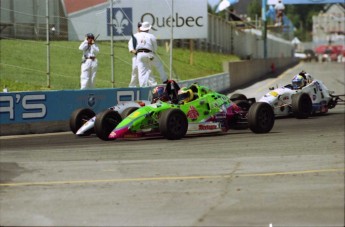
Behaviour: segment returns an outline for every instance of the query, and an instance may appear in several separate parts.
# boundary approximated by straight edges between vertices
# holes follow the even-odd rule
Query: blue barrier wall
[[[68,121],[73,111],[79,108],[89,108],[98,113],[122,101],[148,100],[151,87],[145,88],[127,88],[105,89],[79,90],[42,91],[32,92],[16,92],[0,93],[0,127],[1,125],[0,136],[8,133],[13,134],[14,132],[9,132],[8,128],[4,130],[5,126],[11,127],[16,124],[19,125],[39,123]],[[220,91],[228,89],[230,85],[229,73],[222,73],[206,77],[183,81],[178,81],[181,87],[186,87],[195,82],[207,86],[216,91]],[[24,133],[24,130],[20,130]]]
[[[0,121],[1,125],[8,124],[21,123],[49,122],[54,121],[64,121],[69,120],[71,113],[78,108],[89,108],[93,110],[97,113],[116,104],[121,101],[142,100],[147,100],[149,94],[150,88],[121,88],[117,89],[104,89],[82,90],[41,91],[37,92],[18,92],[0,93]]]
[[[11,135],[24,134],[39,133],[60,132],[69,131],[69,120],[73,111],[79,108],[91,108],[96,114],[123,101],[148,100],[151,88],[147,88],[128,88],[106,89],[78,90],[45,91],[29,92],[16,92],[0,93],[0,135]],[[229,87],[229,73],[223,73],[207,77],[179,82],[181,87],[190,85],[195,82],[202,84],[216,91],[224,90]]]

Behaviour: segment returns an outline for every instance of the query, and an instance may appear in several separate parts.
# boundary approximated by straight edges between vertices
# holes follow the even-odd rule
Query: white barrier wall
[[[272,58],[268,59],[260,59],[225,63],[224,67],[229,71],[230,79],[230,91],[235,90],[247,84],[252,83],[260,79],[264,79],[264,77],[270,74],[274,76],[276,72],[289,67],[298,63],[298,60],[293,58]]]
[[[206,45],[201,45],[200,40],[197,41],[197,46],[201,50],[206,50],[202,47],[206,46],[208,51],[227,53],[231,53],[239,56],[243,59],[260,59],[264,58],[264,42],[262,36],[262,32],[260,28],[256,29],[251,28],[236,27],[236,24],[227,21],[215,15],[209,14],[208,17],[208,37],[206,41]],[[290,41],[274,36],[268,29],[267,38],[267,58],[292,57],[293,46]],[[288,34],[278,31],[280,35],[284,35],[288,36]],[[248,26],[243,23],[244,26]]]
[[[234,47],[233,53],[240,56],[244,59],[260,59],[264,58],[264,42],[261,36],[261,31],[253,29],[248,30],[236,30],[233,37]],[[268,34],[267,39],[267,58],[287,58],[293,56],[293,45],[288,41]]]

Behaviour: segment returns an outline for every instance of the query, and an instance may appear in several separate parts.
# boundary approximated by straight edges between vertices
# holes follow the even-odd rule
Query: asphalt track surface
[[[160,138],[140,140],[103,142],[94,136],[84,137],[76,137],[70,132],[49,134],[0,137],[1,150],[0,155],[0,225],[51,226],[201,226],[344,226],[344,134],[345,106],[339,105],[327,114],[302,120],[291,117],[277,119],[272,131],[267,134],[255,134],[248,130],[232,131],[225,134],[202,136],[190,136],[178,141],[171,141]],[[297,66],[285,72],[277,78],[271,78],[235,92],[255,93],[266,92],[263,88],[276,83],[287,81],[302,68],[312,73],[314,77],[322,80],[338,93],[344,92],[344,65],[326,63],[321,65],[314,63],[306,63]]]

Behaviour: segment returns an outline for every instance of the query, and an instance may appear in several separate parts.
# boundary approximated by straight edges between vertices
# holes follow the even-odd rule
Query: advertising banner
[[[207,0],[120,0],[112,2],[112,8],[110,12],[111,3],[107,2],[87,7],[75,7],[75,10],[71,10],[67,11],[69,19],[69,40],[80,40],[84,39],[84,35],[91,32],[99,36],[98,40],[111,40],[111,31],[113,31],[113,40],[128,40],[132,33],[136,33],[138,21],[148,21],[152,26],[151,32],[159,39],[169,39],[172,37],[175,39],[198,39],[207,38],[208,19],[207,4]],[[86,1],[71,1],[65,0],[65,7],[70,9],[69,4],[76,4],[75,2],[79,2],[78,4],[86,4]]]

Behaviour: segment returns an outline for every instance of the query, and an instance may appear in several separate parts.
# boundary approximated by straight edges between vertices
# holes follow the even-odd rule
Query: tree
[[[291,20],[296,29],[295,34],[300,40],[304,41],[308,41],[312,40],[312,32],[313,24],[312,17],[316,15],[321,11],[322,11],[325,5],[321,4],[314,4],[316,5],[310,4],[307,5],[303,4],[299,4],[295,5],[286,5],[285,15]]]
[[[247,12],[250,18],[256,18],[256,16],[262,17],[261,16],[261,10],[262,6],[261,8],[262,3],[260,2],[263,0],[253,0],[248,4],[247,11]]]

